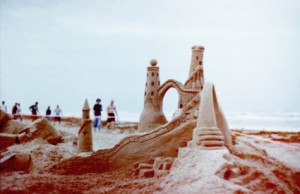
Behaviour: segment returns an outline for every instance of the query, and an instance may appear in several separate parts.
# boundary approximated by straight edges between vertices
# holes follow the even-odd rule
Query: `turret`
[[[186,87],[190,89],[196,89],[194,90],[202,89],[204,84],[203,67],[203,57],[204,47],[202,46],[193,46],[192,49],[192,57],[190,67],[189,76],[187,81],[185,84]]]
[[[157,61],[154,59],[150,61],[151,66],[147,67],[147,78],[145,87],[144,100],[144,108],[140,116],[139,125],[139,131],[149,131],[167,122],[166,118],[162,112],[162,108],[159,100],[158,93],[160,85],[159,71],[159,67],[157,65]]]
[[[92,132],[92,121],[89,114],[90,110],[87,99],[86,98],[82,111],[82,125],[78,133],[78,152],[91,152],[93,151]]]

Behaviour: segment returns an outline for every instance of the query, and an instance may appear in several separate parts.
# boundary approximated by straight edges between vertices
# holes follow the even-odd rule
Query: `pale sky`
[[[175,79],[184,83],[188,75],[191,58],[191,46],[196,45],[203,45],[205,49],[203,62],[205,81],[214,82],[221,107],[226,111],[300,111],[300,0],[214,0],[210,1],[198,0],[125,0],[91,0],[87,1],[69,0],[34,1],[30,0],[1,0],[0,60],[0,101],[5,100],[10,110],[14,102],[21,102],[24,113],[29,112],[28,107],[36,101],[39,102],[40,113],[44,113],[49,104],[53,110],[58,103],[65,112],[80,112],[85,98],[88,98],[91,108],[99,96],[102,100],[102,104],[106,107],[113,98],[119,111],[142,112],[144,88],[146,79],[146,69],[152,57],[157,59],[162,83],[169,79]],[[164,111],[172,111],[176,109],[178,96],[175,90],[170,90],[165,97]]]

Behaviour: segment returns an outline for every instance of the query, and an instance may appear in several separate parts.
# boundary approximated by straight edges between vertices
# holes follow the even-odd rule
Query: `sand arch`
[[[159,93],[158,96],[160,105],[162,106],[163,100],[165,96],[165,94],[170,90],[168,89],[174,88],[177,92],[179,97],[178,101],[178,105],[177,108],[182,108],[183,106],[182,89],[182,84],[179,82],[175,80],[171,79],[172,80],[169,80],[162,85],[161,85],[159,89]]]

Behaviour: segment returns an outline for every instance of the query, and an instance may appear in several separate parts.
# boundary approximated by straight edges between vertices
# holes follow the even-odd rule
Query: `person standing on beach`
[[[55,118],[55,122],[58,121],[60,125],[61,121],[62,112],[61,109],[60,110],[59,105],[56,106],[58,107],[54,110]]]
[[[101,112],[102,110],[101,99],[97,98],[99,99],[96,99],[96,103],[93,108],[94,112],[94,132],[96,132],[96,128],[98,128],[99,132],[101,128]]]
[[[36,104],[30,106],[29,108],[31,111],[32,116],[30,117],[32,117],[32,121],[36,120],[37,118],[37,112],[39,115],[38,106],[38,102],[34,103]]]
[[[22,121],[21,109],[20,105],[21,107],[20,103],[17,103],[17,114],[18,118],[20,118],[21,123]]]
[[[17,114],[18,106],[17,108],[18,103],[16,102],[14,106],[12,108],[12,114],[15,120],[16,118],[17,120]]]
[[[52,119],[51,118],[51,110],[49,105],[46,111],[46,116],[44,117],[48,120]]]
[[[109,106],[107,108],[107,115],[108,113],[107,120],[107,127],[108,129],[112,129],[114,128],[115,120],[115,115],[117,115],[116,107],[114,106],[114,102],[112,99],[111,102]]]
[[[0,107],[1,110],[5,112],[7,112],[7,106],[5,105],[5,101],[2,101],[2,105]]]

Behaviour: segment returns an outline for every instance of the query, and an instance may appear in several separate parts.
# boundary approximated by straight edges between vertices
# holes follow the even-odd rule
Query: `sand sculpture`
[[[232,145],[232,141],[231,134],[228,127],[226,120],[218,103],[213,83],[206,83],[202,93],[201,94],[201,102],[199,107],[197,123],[197,128],[193,132],[193,138],[191,142],[189,142],[189,147],[198,146],[209,148],[216,148],[225,146],[229,147]]]
[[[62,134],[53,127],[49,122],[49,121],[44,118],[38,119],[29,125],[27,126],[13,119],[12,115],[11,115],[0,110],[0,148],[1,152],[0,159],[0,170],[10,169],[15,170],[30,171],[32,163],[31,155],[24,153],[15,153],[7,151],[5,149],[16,144],[21,144],[36,139],[40,138],[41,139],[46,140],[46,142],[54,145],[58,143],[62,142]]]
[[[162,111],[162,105],[163,99],[167,91],[171,88],[175,88],[179,95],[178,109],[182,109],[190,100],[202,90],[204,82],[203,69],[203,57],[204,47],[200,46],[193,46],[192,49],[192,58],[190,66],[189,76],[187,80],[184,85],[180,82],[172,79],[165,82],[164,84],[160,85],[159,71],[159,67],[157,67],[157,60],[151,60],[150,62],[151,66],[147,68],[147,79],[145,88],[144,99],[144,108],[140,116],[139,123],[139,131],[143,132],[152,130],[158,126],[167,122],[165,116]]]
[[[44,139],[50,143],[52,144],[56,144],[62,141],[62,136],[59,131],[58,131],[51,125],[47,119],[43,118],[38,119],[31,124],[27,126],[26,125],[15,120],[13,118],[11,115],[0,110],[1,115],[0,124],[0,148],[3,149],[14,144],[16,144],[26,142],[32,140],[36,138],[40,138]]]
[[[167,122],[165,115],[163,114],[161,105],[162,105],[159,100],[159,89],[160,85],[159,72],[159,67],[157,67],[157,61],[154,59],[150,61],[151,66],[147,68],[147,79],[145,88],[144,101],[144,109],[141,114],[140,118],[139,127],[139,131],[148,131],[157,127]]]
[[[87,100],[86,98],[82,111],[82,121],[83,123],[78,133],[78,152],[91,152],[93,151],[92,136],[92,121],[89,114],[90,110],[89,105]]]
[[[208,82],[204,83],[202,62],[204,48],[196,45],[192,50],[192,59],[188,80],[183,84],[175,80],[168,80],[161,86],[159,82],[159,74],[156,60],[151,62],[151,67],[148,67],[148,73],[145,97],[145,106],[140,118],[141,123],[138,129],[146,133],[127,136],[112,148],[92,152],[91,136],[86,136],[84,132],[91,132],[91,122],[89,114],[90,110],[86,99],[83,109],[82,116],[83,123],[79,131],[78,150],[80,154],[76,155],[75,147],[74,153],[65,157],[66,151],[60,150],[60,146],[54,146],[50,149],[44,149],[43,143],[36,140],[23,145],[31,148],[33,145],[38,147],[33,155],[31,149],[29,154],[11,154],[0,156],[0,169],[7,169],[31,171],[37,169],[36,164],[40,164],[37,171],[44,172],[40,175],[36,174],[31,175],[27,174],[6,175],[4,189],[8,191],[13,187],[12,192],[21,193],[20,186],[27,192],[43,189],[47,190],[57,188],[54,192],[60,192],[115,193],[123,192],[130,193],[134,192],[147,193],[252,193],[300,193],[299,165],[294,163],[299,157],[298,152],[289,148],[282,149],[282,144],[269,155],[268,151],[272,151],[275,144],[257,144],[256,140],[245,139],[232,136],[223,113],[219,105],[214,85]],[[178,106],[180,114],[167,122],[163,114],[162,105],[163,97],[171,86],[178,91],[179,99]],[[9,115],[0,115],[0,131],[2,126],[8,126],[10,119]],[[164,177],[160,179],[137,179],[128,174],[128,170],[138,177]],[[289,156],[282,161],[278,159],[278,151],[284,154],[290,152]],[[3,139],[17,140],[16,136],[10,137],[7,136]],[[40,157],[41,153],[47,153],[43,162]],[[146,117],[151,111],[155,112],[153,117]],[[22,145],[16,145],[9,148],[17,149]],[[263,149],[259,145],[272,148],[268,150]],[[130,177],[127,181],[122,179],[126,176]],[[8,131],[15,131],[11,126]],[[78,175],[64,176],[69,174],[80,174]],[[152,71],[156,72],[152,78]],[[23,182],[19,186],[16,182]],[[91,152],[83,155],[82,152]],[[64,174],[59,177],[55,174]],[[151,186],[151,181],[156,184]],[[101,174],[94,174],[97,173],[108,172]]]
[[[142,176],[159,176],[170,170],[170,163],[177,157],[180,147],[198,147],[204,149],[225,149],[231,145],[231,135],[217,100],[214,86],[210,83],[204,83],[203,68],[203,55],[204,47],[195,45],[192,49],[192,57],[188,80],[183,84],[175,80],[169,80],[160,86],[159,73],[159,68],[155,59],[150,61],[151,66],[147,68],[147,81],[145,89],[144,108],[140,116],[139,131],[148,133],[141,135],[133,135],[125,138],[112,148],[103,150],[98,150],[88,157],[81,157],[79,156],[64,160],[59,163],[54,165],[50,170],[53,172],[67,174],[78,174],[92,172],[102,172],[120,169],[129,169],[134,168],[135,174]],[[167,123],[162,111],[162,106],[163,98],[169,88],[175,88],[179,95],[178,107],[182,113]]]

